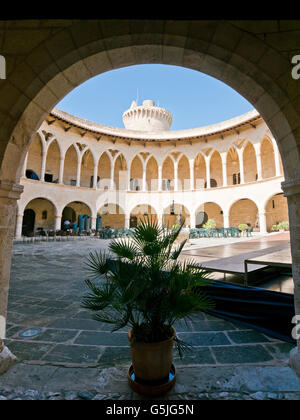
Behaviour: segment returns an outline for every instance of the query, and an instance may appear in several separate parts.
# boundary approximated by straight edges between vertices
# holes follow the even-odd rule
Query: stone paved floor
[[[88,398],[139,399],[131,390],[127,382],[126,373],[130,364],[130,354],[126,330],[111,333],[109,325],[99,323],[91,318],[90,313],[80,307],[80,302],[86,290],[84,260],[90,251],[107,247],[108,241],[90,238],[84,241],[26,244],[14,244],[8,309],[6,346],[19,358],[19,362],[0,378],[0,398],[43,399],[81,399],[78,393],[89,392]],[[230,323],[202,314],[188,323],[175,326],[179,337],[193,345],[194,349],[186,353],[182,361],[175,352],[174,361],[177,372],[177,381],[175,387],[164,399],[204,399],[217,398],[252,399],[262,399],[268,395],[274,399],[287,398],[300,400],[300,381],[288,366],[288,355],[292,346],[251,330],[240,328]],[[26,338],[27,330],[37,328],[38,335]],[[19,335],[25,332],[25,338]]]

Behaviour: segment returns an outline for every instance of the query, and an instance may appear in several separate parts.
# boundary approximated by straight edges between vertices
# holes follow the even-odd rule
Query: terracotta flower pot
[[[146,343],[134,342],[132,339],[132,329],[129,330],[128,337],[130,344],[131,357],[134,374],[137,382],[144,384],[149,384],[157,385],[162,384],[168,381],[173,359],[173,341],[176,336],[176,331],[172,327],[173,333],[172,337],[161,342],[153,343]]]

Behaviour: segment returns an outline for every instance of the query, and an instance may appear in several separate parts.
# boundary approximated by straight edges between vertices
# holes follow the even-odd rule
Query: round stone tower
[[[170,112],[163,108],[155,106],[154,100],[144,100],[142,105],[138,107],[137,102],[133,101],[130,108],[124,112],[122,116],[124,125],[126,129],[142,131],[160,131],[169,130],[172,123],[172,115]]]

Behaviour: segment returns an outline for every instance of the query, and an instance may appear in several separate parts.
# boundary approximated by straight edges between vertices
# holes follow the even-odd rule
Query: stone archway
[[[22,172],[22,166],[29,146],[41,123],[59,100],[75,87],[93,76],[112,69],[143,63],[158,63],[179,65],[208,74],[226,83],[250,101],[262,116],[277,142],[282,159],[286,181],[282,184],[288,200],[292,250],[296,313],[300,315],[300,262],[298,238],[300,230],[300,164],[299,153],[300,137],[299,133],[300,121],[298,113],[300,98],[300,84],[292,78],[290,60],[297,37],[297,31],[287,23],[283,24],[290,36],[284,37],[279,30],[277,21],[271,21],[265,29],[263,21],[251,26],[247,22],[205,21],[156,21],[106,20],[70,21],[45,23],[42,30],[38,25],[22,30],[22,51],[13,48],[7,51],[5,43],[2,54],[7,54],[9,73],[2,92],[5,97],[0,113],[0,216],[5,227],[1,231],[0,243],[5,244],[0,251],[0,337],[4,338],[12,242],[17,201],[23,189],[18,183]],[[4,39],[9,39],[11,34],[16,34],[14,26],[7,23],[4,30]],[[274,34],[276,39],[281,39],[279,48],[273,41]],[[257,36],[257,26],[262,31],[263,37]],[[300,356],[297,355],[298,370],[300,371]]]

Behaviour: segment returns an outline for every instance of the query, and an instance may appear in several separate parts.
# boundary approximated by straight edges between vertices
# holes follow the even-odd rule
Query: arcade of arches
[[[246,221],[266,232],[274,222],[286,218],[287,211],[283,204],[287,199],[290,227],[296,314],[300,314],[300,256],[299,252],[300,208],[300,120],[299,116],[300,90],[299,81],[291,77],[291,59],[297,49],[298,23],[291,21],[142,21],[90,21],[52,20],[41,25],[37,22],[5,22],[0,25],[3,55],[7,61],[7,80],[1,80],[0,145],[0,268],[0,355],[5,331],[11,257],[14,234],[21,236],[24,216],[32,226],[50,228],[54,216],[55,228],[61,225],[64,210],[70,203],[79,202],[89,207],[92,229],[102,206],[108,203],[118,204],[124,213],[124,224],[129,226],[131,210],[140,204],[151,206],[155,211],[159,220],[163,220],[164,211],[170,206],[188,214],[190,226],[196,226],[196,219],[202,205],[208,209],[206,214],[217,212],[225,227],[238,222],[237,215],[243,217],[243,206],[252,206]],[[81,122],[60,112],[51,112],[59,100],[75,87],[94,76],[113,69],[141,63],[161,63],[182,66],[206,73],[226,83],[250,101],[259,113],[211,127],[163,136],[128,134],[110,129],[103,130],[92,123]],[[291,355],[292,366],[300,374],[300,340]],[[131,161],[140,154],[136,172],[131,174]],[[1,364],[0,372],[9,362],[9,357]],[[157,176],[153,183],[151,172]],[[279,152],[282,158],[283,175]]]

